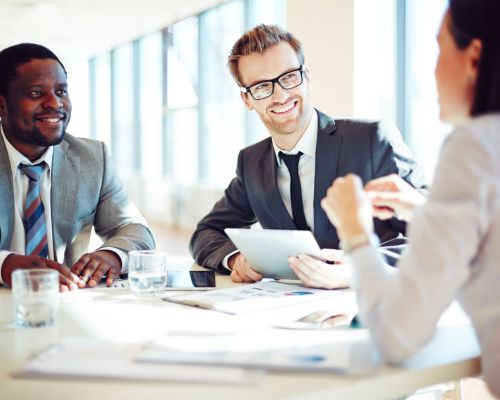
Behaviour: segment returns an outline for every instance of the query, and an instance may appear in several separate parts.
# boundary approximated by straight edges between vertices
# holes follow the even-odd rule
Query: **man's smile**
[[[39,114],[34,117],[35,121],[40,122],[44,125],[50,126],[53,127],[59,127],[66,119],[66,115],[61,113],[53,113],[49,114]]]
[[[296,107],[298,102],[297,100],[293,100],[283,105],[273,107],[270,111],[271,113],[279,115],[287,115],[291,113]]]

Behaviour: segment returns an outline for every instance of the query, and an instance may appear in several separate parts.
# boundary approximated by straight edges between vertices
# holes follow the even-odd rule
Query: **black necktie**
[[[302,151],[295,155],[289,155],[279,152],[280,158],[285,162],[290,174],[290,185],[291,203],[294,222],[298,230],[309,230],[304,213],[300,180],[298,172],[298,166],[300,158],[303,154]]]

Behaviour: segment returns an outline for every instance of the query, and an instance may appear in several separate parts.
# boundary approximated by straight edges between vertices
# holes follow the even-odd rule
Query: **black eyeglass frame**
[[[266,80],[261,81],[246,87],[240,87],[241,93],[249,93],[253,99],[257,101],[265,99],[271,97],[274,93],[275,84],[278,83],[282,89],[286,90],[290,90],[295,88],[299,86],[303,83],[304,79],[303,75],[306,71],[305,65],[300,65],[299,67],[285,72],[274,79]],[[264,83],[272,83],[272,88],[271,92],[268,96],[260,98],[259,99],[255,98],[251,91],[252,87],[263,84]],[[297,85],[290,87],[286,88],[281,84],[279,80],[284,76],[291,73],[295,72],[300,71],[300,81]]]

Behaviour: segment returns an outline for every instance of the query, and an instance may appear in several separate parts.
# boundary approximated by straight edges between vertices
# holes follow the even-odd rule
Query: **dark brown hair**
[[[450,31],[458,48],[463,49],[467,48],[474,39],[481,40],[482,46],[475,91],[471,114],[475,116],[493,112],[500,112],[500,0],[449,0]]]
[[[283,41],[287,42],[293,49],[297,55],[300,64],[304,65],[304,53],[302,45],[298,39],[292,34],[275,25],[270,25],[260,24],[242,35],[233,46],[228,57],[228,64],[231,74],[235,80],[240,86],[244,86],[239,73],[238,62],[241,57],[254,53],[262,53],[269,48],[278,44]]]

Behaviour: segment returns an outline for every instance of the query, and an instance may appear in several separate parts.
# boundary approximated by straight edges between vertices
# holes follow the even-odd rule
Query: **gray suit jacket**
[[[359,175],[364,182],[393,173],[397,173],[413,186],[420,189],[425,186],[423,171],[413,159],[411,152],[404,143],[397,128],[378,122],[344,119],[334,120],[317,110],[319,118],[315,168],[314,207],[314,235],[321,248],[338,248],[339,240],[334,227],[330,223],[320,204],[328,188],[336,178],[351,173]],[[224,272],[228,271],[220,264],[225,257],[236,248],[222,230],[229,227],[248,227],[258,221],[264,229],[296,229],[292,218],[288,212],[279,192],[277,181],[277,163],[271,140],[271,137],[241,150],[238,159],[236,176],[225,191],[223,198],[216,203],[211,212],[200,221],[191,239],[191,251],[198,264]],[[405,224],[398,220],[382,221],[375,219],[375,231],[383,243],[405,232]]]
[[[71,267],[81,255],[88,251],[89,240],[92,226],[104,242],[103,247],[112,247],[126,251],[155,248],[154,237],[139,212],[128,198],[113,165],[104,143],[94,140],[78,138],[66,134],[64,140],[58,145],[54,146],[53,161],[51,171],[51,208],[53,241],[56,261]],[[9,250],[13,232],[14,210],[12,175],[5,145],[2,137],[0,137],[0,249]]]

